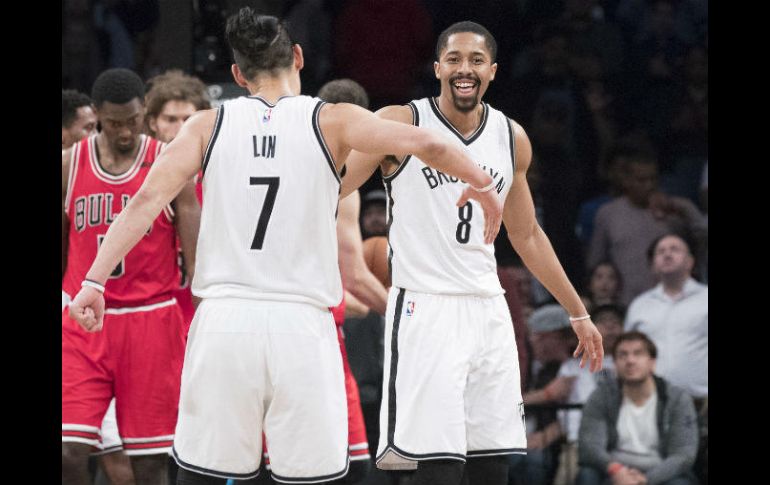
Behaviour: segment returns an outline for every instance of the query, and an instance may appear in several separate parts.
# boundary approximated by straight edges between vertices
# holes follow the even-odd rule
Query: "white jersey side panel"
[[[499,281],[493,244],[483,244],[484,216],[480,204],[473,200],[462,209],[455,206],[466,184],[430,167],[417,157],[409,156],[392,176],[384,177],[388,200],[389,231],[388,235],[393,286],[419,292],[441,294],[491,296],[504,293]],[[508,119],[504,114],[485,103],[481,122],[476,132],[465,140],[441,114],[433,99],[425,98],[410,103],[415,114],[415,124],[438,132],[465,150],[474,161],[494,178],[497,184],[495,189],[503,201],[507,196],[514,175],[514,144]]]
[[[302,302],[324,307],[336,306],[343,297],[337,255],[336,218],[339,190],[339,179],[317,125],[317,115],[322,103],[319,99],[305,96],[282,97],[274,106],[257,97],[243,97],[225,102],[219,109],[216,127],[204,159],[202,215],[197,250],[196,269],[192,286],[193,295],[203,298],[232,297],[265,300]]]

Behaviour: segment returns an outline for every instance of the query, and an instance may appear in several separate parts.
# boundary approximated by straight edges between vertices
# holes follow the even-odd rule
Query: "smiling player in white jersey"
[[[457,485],[466,473],[471,484],[507,484],[507,454],[526,453],[526,440],[517,353],[511,318],[496,271],[494,246],[483,239],[484,216],[475,201],[457,200],[465,188],[461,180],[426,165],[419,155],[378,157],[354,153],[349,158],[350,168],[343,182],[343,196],[380,166],[388,197],[388,231],[392,284],[386,317],[385,370],[377,465],[384,470],[417,470],[405,479],[409,485]],[[548,239],[536,221],[526,176],[531,160],[531,145],[522,127],[481,100],[497,69],[495,40],[483,26],[472,22],[461,22],[448,27],[438,39],[434,72],[442,85],[439,97],[415,100],[407,105],[386,107],[377,112],[380,117],[428,128],[441,134],[463,150],[493,178],[494,190],[504,201],[504,221],[510,241],[529,269],[568,311],[580,342],[575,352],[594,372],[600,368],[603,356],[601,338],[559,262]]]

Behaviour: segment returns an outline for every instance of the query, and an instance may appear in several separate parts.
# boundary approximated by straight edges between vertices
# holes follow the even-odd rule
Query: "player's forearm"
[[[110,274],[121,260],[140,240],[146,233],[161,210],[169,202],[160,197],[140,190],[136,195],[110,226],[101,245],[94,261],[85,278],[104,284]]]
[[[357,299],[352,293],[346,291],[345,318],[362,318],[366,316],[369,312],[369,308],[362,302]]]
[[[531,233],[524,235],[513,235],[509,233],[509,238],[514,248],[526,266],[532,273],[566,310],[572,316],[581,316],[587,313],[585,306],[568,278],[555,253],[549,240],[539,225],[535,225]]]
[[[486,173],[459,148],[453,145],[446,143],[435,134],[431,133],[429,139],[424,142],[414,154],[430,166],[442,172],[460,179],[468,183],[473,187],[478,188],[483,188],[493,181],[492,177]]]
[[[201,210],[194,192],[194,184],[187,185],[177,198],[176,228],[180,239],[181,249],[184,257],[185,269],[186,273],[191,280],[194,275],[197,243],[200,222]]]
[[[364,304],[381,315],[385,315],[387,300],[387,290],[380,282],[369,270],[365,268],[357,273],[356,279],[353,285],[348,288],[348,291]]]

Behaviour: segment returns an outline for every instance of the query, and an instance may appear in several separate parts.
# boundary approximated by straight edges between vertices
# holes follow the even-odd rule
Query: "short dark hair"
[[[365,89],[358,83],[350,79],[336,79],[328,82],[322,86],[318,93],[318,97],[324,101],[331,103],[341,103],[339,102],[351,103],[367,109],[369,108],[369,99]]]
[[[612,355],[615,359],[618,347],[624,342],[631,341],[642,341],[644,344],[651,358],[656,359],[657,357],[657,348],[653,341],[644,333],[637,331],[631,331],[622,334],[618,337],[612,349]]]
[[[647,249],[647,254],[648,262],[652,264],[656,248],[661,241],[663,239],[667,237],[676,237],[683,241],[693,259],[695,255],[693,248],[695,248],[695,242],[690,234],[682,231],[668,231],[654,239]]]
[[[604,304],[593,308],[592,313],[592,317],[594,322],[598,319],[599,315],[605,313],[611,313],[615,315],[619,318],[621,322],[621,327],[625,316],[625,311],[623,307],[619,305],[615,304]]]
[[[156,76],[148,81],[149,89],[145,98],[147,116],[154,118],[158,116],[168,101],[181,101],[193,103],[196,110],[207,109],[211,107],[205,85],[199,78],[187,75],[181,70],[173,69]]]
[[[268,15],[260,15],[249,7],[244,7],[228,18],[226,26],[226,35],[228,43],[232,50],[234,60],[247,79],[253,79],[259,72],[266,71],[273,72],[279,69],[290,67],[293,61],[293,44],[286,25],[276,17]]]
[[[484,27],[476,22],[468,21],[463,21],[452,24],[439,35],[436,47],[436,59],[439,60],[441,53],[447,46],[449,36],[459,33],[471,32],[483,36],[487,47],[490,52],[491,62],[494,63],[496,59],[497,49],[497,44],[492,34]]]
[[[66,90],[62,90],[62,127],[66,128],[70,127],[77,117],[77,110],[82,107],[91,105],[92,103],[90,98],[85,94],[73,89],[68,89]]]
[[[142,79],[134,72],[128,69],[122,68],[113,68],[102,72],[93,83],[91,96],[97,109],[105,102],[109,102],[115,104],[125,104],[137,97],[143,104],[145,91]]]
[[[645,139],[636,137],[629,137],[618,140],[610,149],[607,160],[611,163],[615,162],[619,159],[623,159],[627,163],[630,161],[641,163],[657,164],[657,154],[652,145],[647,143]]]

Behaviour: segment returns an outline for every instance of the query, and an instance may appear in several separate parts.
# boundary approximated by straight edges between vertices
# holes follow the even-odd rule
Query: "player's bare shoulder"
[[[188,136],[193,136],[199,138],[203,142],[204,146],[207,145],[209,140],[213,134],[219,117],[219,108],[214,108],[196,111],[184,124],[180,133],[180,137],[185,131]]]
[[[413,125],[413,113],[411,108],[407,105],[390,105],[382,108],[375,113],[381,118]]]

